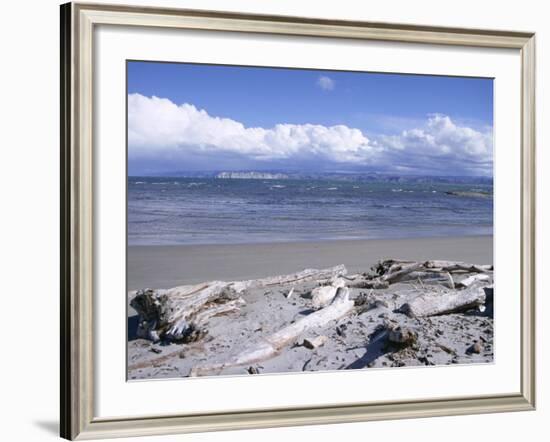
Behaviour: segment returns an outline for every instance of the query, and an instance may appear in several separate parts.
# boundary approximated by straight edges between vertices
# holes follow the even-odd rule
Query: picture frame
[[[435,416],[534,410],[536,400],[535,356],[535,34],[529,33],[393,24],[191,10],[78,3],[61,5],[61,318],[61,436],[68,440],[301,425],[337,423]],[[237,33],[244,37],[255,33],[289,37],[304,37],[439,45],[466,48],[505,48],[519,53],[521,65],[520,142],[517,152],[521,161],[521,183],[520,292],[520,368],[519,391],[428,399],[410,399],[339,404],[321,403],[306,407],[278,407],[181,414],[160,414],[152,410],[149,415],[99,417],[95,415],[94,330],[97,326],[94,299],[96,292],[95,269],[96,264],[94,216],[97,196],[94,190],[98,177],[94,159],[94,58],[95,54],[94,33],[100,24],[115,27],[138,27],[142,29],[203,30]]]

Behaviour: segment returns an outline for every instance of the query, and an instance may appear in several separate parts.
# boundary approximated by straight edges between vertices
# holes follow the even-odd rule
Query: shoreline
[[[367,241],[421,240],[432,239],[447,239],[451,238],[458,239],[466,237],[470,238],[475,237],[492,237],[494,233],[473,233],[464,235],[458,234],[447,235],[443,234],[410,236],[374,237],[350,237],[328,238],[320,238],[310,239],[304,238],[275,240],[265,241],[267,240],[226,242],[222,243],[213,241],[209,242],[169,243],[139,243],[127,244],[127,248],[134,247],[177,247],[200,246],[235,246],[258,245],[285,244],[319,243]]]
[[[143,288],[168,288],[180,285],[198,283],[211,280],[243,280],[293,272],[305,268],[322,268],[344,263],[350,272],[363,272],[378,261],[387,257],[416,260],[441,259],[466,261],[474,263],[493,264],[493,235],[473,235],[456,237],[441,237],[435,236],[398,239],[363,239],[306,241],[301,242],[248,243],[244,244],[135,245],[127,247],[127,290],[133,290]]]

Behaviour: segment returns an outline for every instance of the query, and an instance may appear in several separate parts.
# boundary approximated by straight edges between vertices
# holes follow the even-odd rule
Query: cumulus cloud
[[[330,78],[331,77],[324,76],[320,76],[317,81],[317,85],[322,89],[326,91],[332,91],[335,87],[335,81]]]
[[[486,175],[492,173],[493,153],[493,135],[491,129],[481,132],[468,127],[455,124],[449,116],[438,114],[429,115],[425,127],[402,131],[398,136],[380,136],[378,142],[385,147],[382,162],[391,160],[409,169],[419,168],[423,170],[445,174],[474,174]]]
[[[278,124],[272,128],[246,127],[241,123],[231,119],[214,117],[190,104],[177,105],[167,99],[131,94],[128,98],[128,136],[131,156],[137,156],[155,154],[168,154],[180,151],[182,155],[190,152],[199,153],[218,153],[239,155],[266,162],[276,160],[299,158],[316,158],[337,162],[356,162],[368,156],[371,149],[368,138],[359,130],[342,125],[328,127],[314,124]]]
[[[248,127],[232,119],[213,116],[191,104],[177,105],[168,99],[131,94],[128,97],[128,137],[130,162],[149,163],[163,163],[163,168],[171,170],[184,170],[188,168],[225,168],[230,165],[239,168],[276,166],[282,168],[306,167],[313,170],[331,167],[388,172],[430,173],[446,175],[475,174],[490,175],[492,168],[492,134],[490,130],[480,132],[468,127],[457,125],[449,116],[437,114],[428,116],[426,122],[422,127],[403,131],[397,135],[379,135],[367,137],[361,130],[344,125],[326,126],[314,124],[278,124],[270,128]]]

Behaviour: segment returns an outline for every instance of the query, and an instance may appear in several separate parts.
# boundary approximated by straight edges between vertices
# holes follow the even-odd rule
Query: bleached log
[[[336,295],[338,288],[331,286],[321,286],[323,287],[318,287],[312,290],[311,295],[313,308],[318,309],[324,307],[330,303]]]
[[[379,276],[399,270],[405,265],[413,264],[415,261],[402,260],[390,259],[386,259],[378,262],[375,266],[371,267],[371,270],[375,271]]]
[[[456,286],[461,287],[467,288],[478,282],[486,282],[490,281],[490,279],[489,275],[481,273],[479,273],[470,276],[458,282]]]
[[[408,282],[412,281],[433,282],[441,282],[450,288],[455,288],[450,286],[450,282],[449,278],[450,274],[447,272],[416,271],[415,271],[402,275],[396,282]]]
[[[406,274],[412,271],[421,270],[427,270],[432,269],[438,272],[451,272],[486,273],[493,271],[493,265],[477,265],[458,261],[438,260],[430,260],[422,262],[411,261],[385,260],[380,262],[373,268],[379,276],[383,277],[387,280],[398,279],[402,274]]]
[[[341,275],[341,278],[349,281],[353,281],[361,277],[361,275],[359,274],[354,274],[350,275]]]
[[[335,277],[331,278],[330,284],[332,287],[339,288],[344,287],[346,286],[346,282],[343,278],[339,277]]]
[[[423,263],[424,267],[428,268],[437,269],[440,271],[453,272],[460,271],[470,273],[484,273],[491,272],[494,266],[490,265],[479,265],[455,261],[435,260],[430,260]]]
[[[324,326],[332,321],[337,320],[350,313],[354,308],[354,302],[349,299],[349,289],[344,287],[338,289],[336,296],[330,305],[305,317],[267,337],[261,342],[242,352],[233,357],[229,361],[201,366],[196,367],[191,371],[190,376],[198,376],[206,374],[213,371],[220,371],[227,368],[256,363],[273,357],[277,355],[283,347],[294,341],[302,334],[306,331]]]
[[[392,283],[398,282],[402,279],[406,277],[411,273],[422,269],[422,263],[413,263],[402,266],[399,270],[391,272],[381,276],[381,279],[391,284]]]
[[[447,283],[449,288],[454,290],[455,288],[455,283],[451,273],[450,272],[446,272],[447,279],[448,279]]]
[[[348,283],[347,286],[351,288],[375,289],[384,289],[389,287],[389,283],[387,281],[383,281],[379,278],[371,279],[361,278]]]
[[[347,273],[345,266],[341,265],[320,270],[314,269],[307,269],[297,273],[245,281],[228,282],[222,281],[215,281],[192,285],[181,286],[169,289],[152,290],[152,289],[139,290],[129,303],[139,314],[137,336],[155,341],[164,339],[178,341],[184,340],[188,332],[202,325],[205,320],[215,315],[237,310],[240,303],[228,303],[237,299],[237,294],[247,289],[261,287],[267,287],[280,284],[297,283],[326,278],[334,278]],[[220,306],[226,304],[225,308]]]
[[[480,274],[491,273],[493,268],[491,265],[478,265],[461,262],[438,260],[434,260],[422,262],[390,260],[386,260],[379,262],[376,267],[371,268],[378,274],[374,277],[368,277],[355,281],[349,286],[359,288],[385,288],[390,284],[409,281],[419,279],[426,279],[443,278],[447,287],[454,289],[455,285],[452,273],[478,273]]]
[[[232,282],[230,287],[238,293],[251,288],[258,288],[295,283],[294,284],[317,280],[328,279],[348,274],[344,265],[339,265],[337,266],[321,270],[315,269],[306,269],[297,273],[264,278],[244,281]]]
[[[476,287],[459,291],[453,291],[438,293],[425,293],[404,304],[400,307],[399,311],[411,317],[422,317],[446,314],[462,311],[472,308],[478,308],[485,304],[486,296],[483,287]]]
[[[225,314],[234,312],[239,311],[241,306],[245,305],[245,301],[240,297],[234,300],[230,301],[223,304],[215,304],[208,308],[197,313],[193,319],[193,323],[197,325],[201,326],[207,323],[209,319],[218,316]]]
[[[378,277],[370,279],[364,279],[348,284],[351,287],[357,288],[380,289],[387,288],[391,283],[400,282],[404,280],[411,280],[411,273],[415,272],[422,269],[423,264],[418,262],[399,264],[391,264],[390,267],[386,267],[390,261],[384,261],[380,266],[379,273],[386,271]]]
[[[456,289],[455,288],[455,283],[452,274],[449,272],[444,271],[440,272],[428,271],[421,272],[412,272],[411,276],[415,275],[417,280],[420,280],[424,282],[435,282],[440,284],[452,290]]]
[[[140,290],[130,302],[131,306],[135,309],[139,316],[137,336],[155,341],[162,339],[181,340],[194,322],[197,314],[206,309],[236,299],[236,294],[224,281],[214,281],[209,283],[181,286],[170,289],[151,290],[153,289]]]
[[[334,277],[329,281],[331,285],[318,287],[312,290],[311,294],[312,302],[312,306],[317,309],[327,306],[334,298],[336,295],[338,287],[339,288],[345,287],[346,281],[339,277]]]

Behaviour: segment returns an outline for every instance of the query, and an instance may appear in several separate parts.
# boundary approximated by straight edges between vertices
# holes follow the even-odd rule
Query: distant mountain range
[[[181,171],[150,175],[152,176],[163,177],[214,178],[225,179],[245,179],[278,180],[290,179],[299,180],[305,179],[306,180],[326,179],[340,181],[381,182],[404,183],[456,183],[489,184],[493,184],[493,178],[485,176],[437,176],[415,175],[404,175],[366,172],[368,173],[316,172],[278,171],[263,171],[244,170],[240,171]]]
[[[221,172],[215,175],[216,178],[225,179],[256,179],[269,180],[273,179],[277,180],[282,179],[289,179],[288,175],[281,173],[277,173],[259,172],[251,171],[249,172]]]

